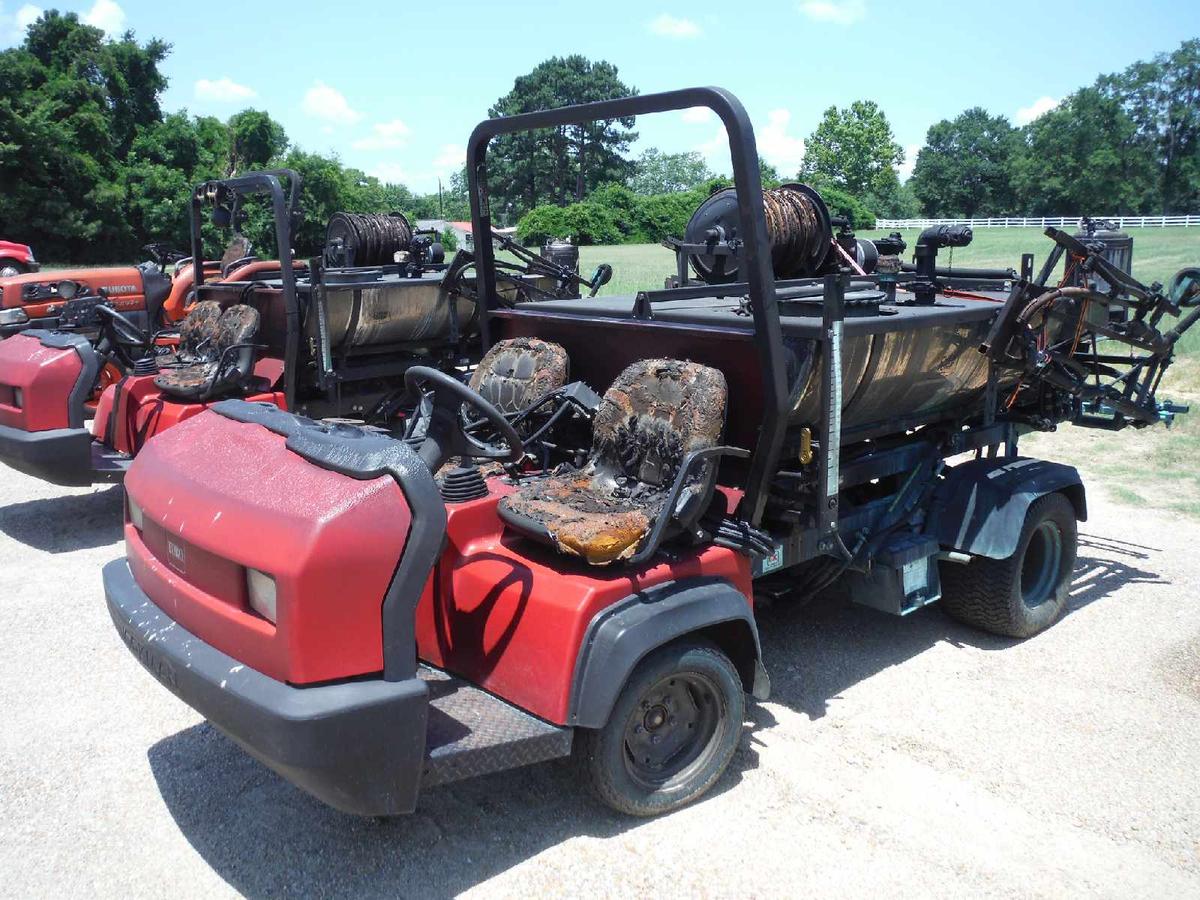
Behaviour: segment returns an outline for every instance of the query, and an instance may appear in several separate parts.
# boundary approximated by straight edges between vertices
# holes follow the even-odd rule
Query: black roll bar
[[[741,102],[731,93],[719,87],[697,87],[674,91],[629,97],[482,121],[473,131],[467,149],[467,172],[477,267],[480,329],[485,352],[490,345],[489,313],[498,303],[486,163],[487,146],[493,138],[506,134],[699,107],[710,108],[721,119],[728,135],[734,181],[737,191],[740,233],[747,251],[741,259],[741,279],[748,283],[751,309],[755,326],[754,339],[759,358],[764,400],[763,416],[756,445],[751,458],[744,497],[738,510],[738,517],[756,526],[760,523],[785,433],[788,409],[788,393],[781,332],[769,240],[766,227],[758,156],[753,128]]]
[[[226,179],[212,180],[196,186],[191,197],[191,220],[194,285],[196,291],[204,283],[201,209],[217,191],[223,189],[234,194],[233,226],[236,230],[237,209],[245,196],[270,194],[287,321],[284,367],[286,404],[288,409],[294,409],[301,322],[292,254],[292,234],[296,221],[302,179],[296,171],[289,169],[275,169],[247,173]],[[286,178],[289,184],[288,195],[285,199],[280,177]]]

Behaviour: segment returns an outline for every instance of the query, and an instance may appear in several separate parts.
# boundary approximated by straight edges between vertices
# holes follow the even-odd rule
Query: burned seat
[[[564,349],[558,344],[529,337],[519,337],[501,341],[493,345],[483,357],[471,376],[469,386],[500,411],[508,415],[520,414],[543,396],[565,386],[569,372],[569,359]]]
[[[642,360],[628,367],[605,393],[595,420],[591,453],[585,466],[531,481],[500,501],[497,512],[511,530],[596,566],[624,560],[637,563],[653,554],[663,539],[693,529],[711,498],[716,468],[715,456],[728,452],[743,456],[746,452],[717,445],[725,418],[727,387],[722,372],[696,363],[667,359]]]
[[[569,357],[559,344],[530,337],[519,337],[500,341],[493,345],[483,357],[471,375],[469,387],[505,415],[512,423],[523,440],[534,434],[550,415],[544,408],[534,409],[535,404],[565,387],[569,373]],[[485,477],[504,474],[503,464],[494,460],[473,462]],[[449,474],[470,461],[455,457],[448,460],[442,471]],[[410,436],[419,436],[422,423],[427,420],[428,410],[424,410]],[[477,430],[484,423],[473,423],[472,431]]]
[[[258,332],[260,318],[257,309],[243,304],[236,304],[221,312],[215,300],[198,303],[181,326],[180,351],[172,358],[159,361],[160,372],[155,379],[155,385],[168,395],[190,401],[201,401],[242,387],[252,374],[256,346],[253,342]],[[213,318],[214,309],[218,316]]]

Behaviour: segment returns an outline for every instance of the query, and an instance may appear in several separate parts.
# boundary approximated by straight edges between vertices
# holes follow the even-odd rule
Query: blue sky
[[[266,108],[303,149],[337,153],[345,163],[426,191],[459,166],[469,131],[518,76],[548,56],[577,52],[617,64],[624,81],[644,93],[698,84],[724,85],[743,99],[756,126],[761,154],[788,176],[798,168],[804,141],[827,106],[867,98],[880,102],[911,162],[930,124],[977,104],[1021,122],[1100,74],[1175,47],[1184,39],[1200,36],[1200,0],[1092,0],[1086,3],[1018,2],[833,0],[740,3],[658,0],[557,3],[462,0],[456,3],[267,2],[163,4],[149,0],[86,0],[61,3],[0,1],[0,45],[10,45],[41,5],[70,10],[112,32],[131,26],[142,39],[158,35],[175,45],[164,69],[170,80],[164,107],[224,117],[246,106]],[[675,113],[640,120],[638,149],[701,150],[716,171],[729,168],[717,123],[700,115]]]

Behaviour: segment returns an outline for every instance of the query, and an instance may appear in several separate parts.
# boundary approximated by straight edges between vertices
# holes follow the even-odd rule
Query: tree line
[[[187,203],[193,184],[258,168],[292,167],[302,175],[304,220],[294,242],[301,256],[320,251],[327,219],[336,211],[403,212],[413,218],[469,218],[465,172],[457,172],[441,194],[420,194],[295,145],[268,112],[248,108],[226,119],[161,110],[160,97],[168,82],[159,68],[172,48],[159,38],[140,43],[131,31],[113,40],[72,14],[48,11],[29,27],[21,44],[0,53],[0,235],[32,243],[42,259],[85,262],[136,258],[143,243],[157,239],[185,248],[189,240]],[[906,157],[883,110],[873,100],[829,107],[808,139],[800,171],[781,173],[763,163],[765,186],[801,179],[819,188],[833,212],[848,217],[857,228],[871,228],[876,217],[1192,212],[1200,210],[1200,40],[1188,40],[1173,52],[1099,78],[1023,128],[978,107],[932,126],[907,183],[897,174]],[[531,243],[567,235],[583,243],[649,242],[681,234],[692,211],[709,193],[729,183],[696,152],[666,153],[652,147],[631,159],[637,124],[632,118],[498,137],[488,152],[493,217]],[[487,112],[495,117],[636,94],[611,63],[574,55],[548,59],[523,76]],[[251,214],[246,233],[262,250],[274,250],[267,218],[259,211]]]

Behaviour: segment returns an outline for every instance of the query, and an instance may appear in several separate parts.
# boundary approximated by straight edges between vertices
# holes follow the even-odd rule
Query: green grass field
[[[1200,519],[1200,325],[1181,341],[1176,361],[1166,377],[1158,397],[1191,404],[1195,412],[1178,418],[1170,430],[1160,426],[1136,432],[1132,429],[1116,434],[1068,426],[1055,433],[1028,436],[1022,443],[1022,452],[1073,464],[1084,470],[1092,490],[1100,490],[1115,501],[1137,507],[1152,506]],[[588,273],[601,261],[614,265],[614,277],[602,294],[629,294],[641,289],[661,288],[665,277],[674,272],[674,255],[658,245],[581,247],[581,268]],[[1200,228],[1131,229],[1134,239],[1133,272],[1142,281],[1166,281],[1181,267],[1200,264]],[[1018,267],[1022,252],[1033,252],[1038,265],[1053,246],[1039,229],[977,229],[972,246],[940,255],[939,261],[967,267]],[[913,230],[903,233],[911,251],[918,233]],[[881,231],[861,236],[882,236]]]

